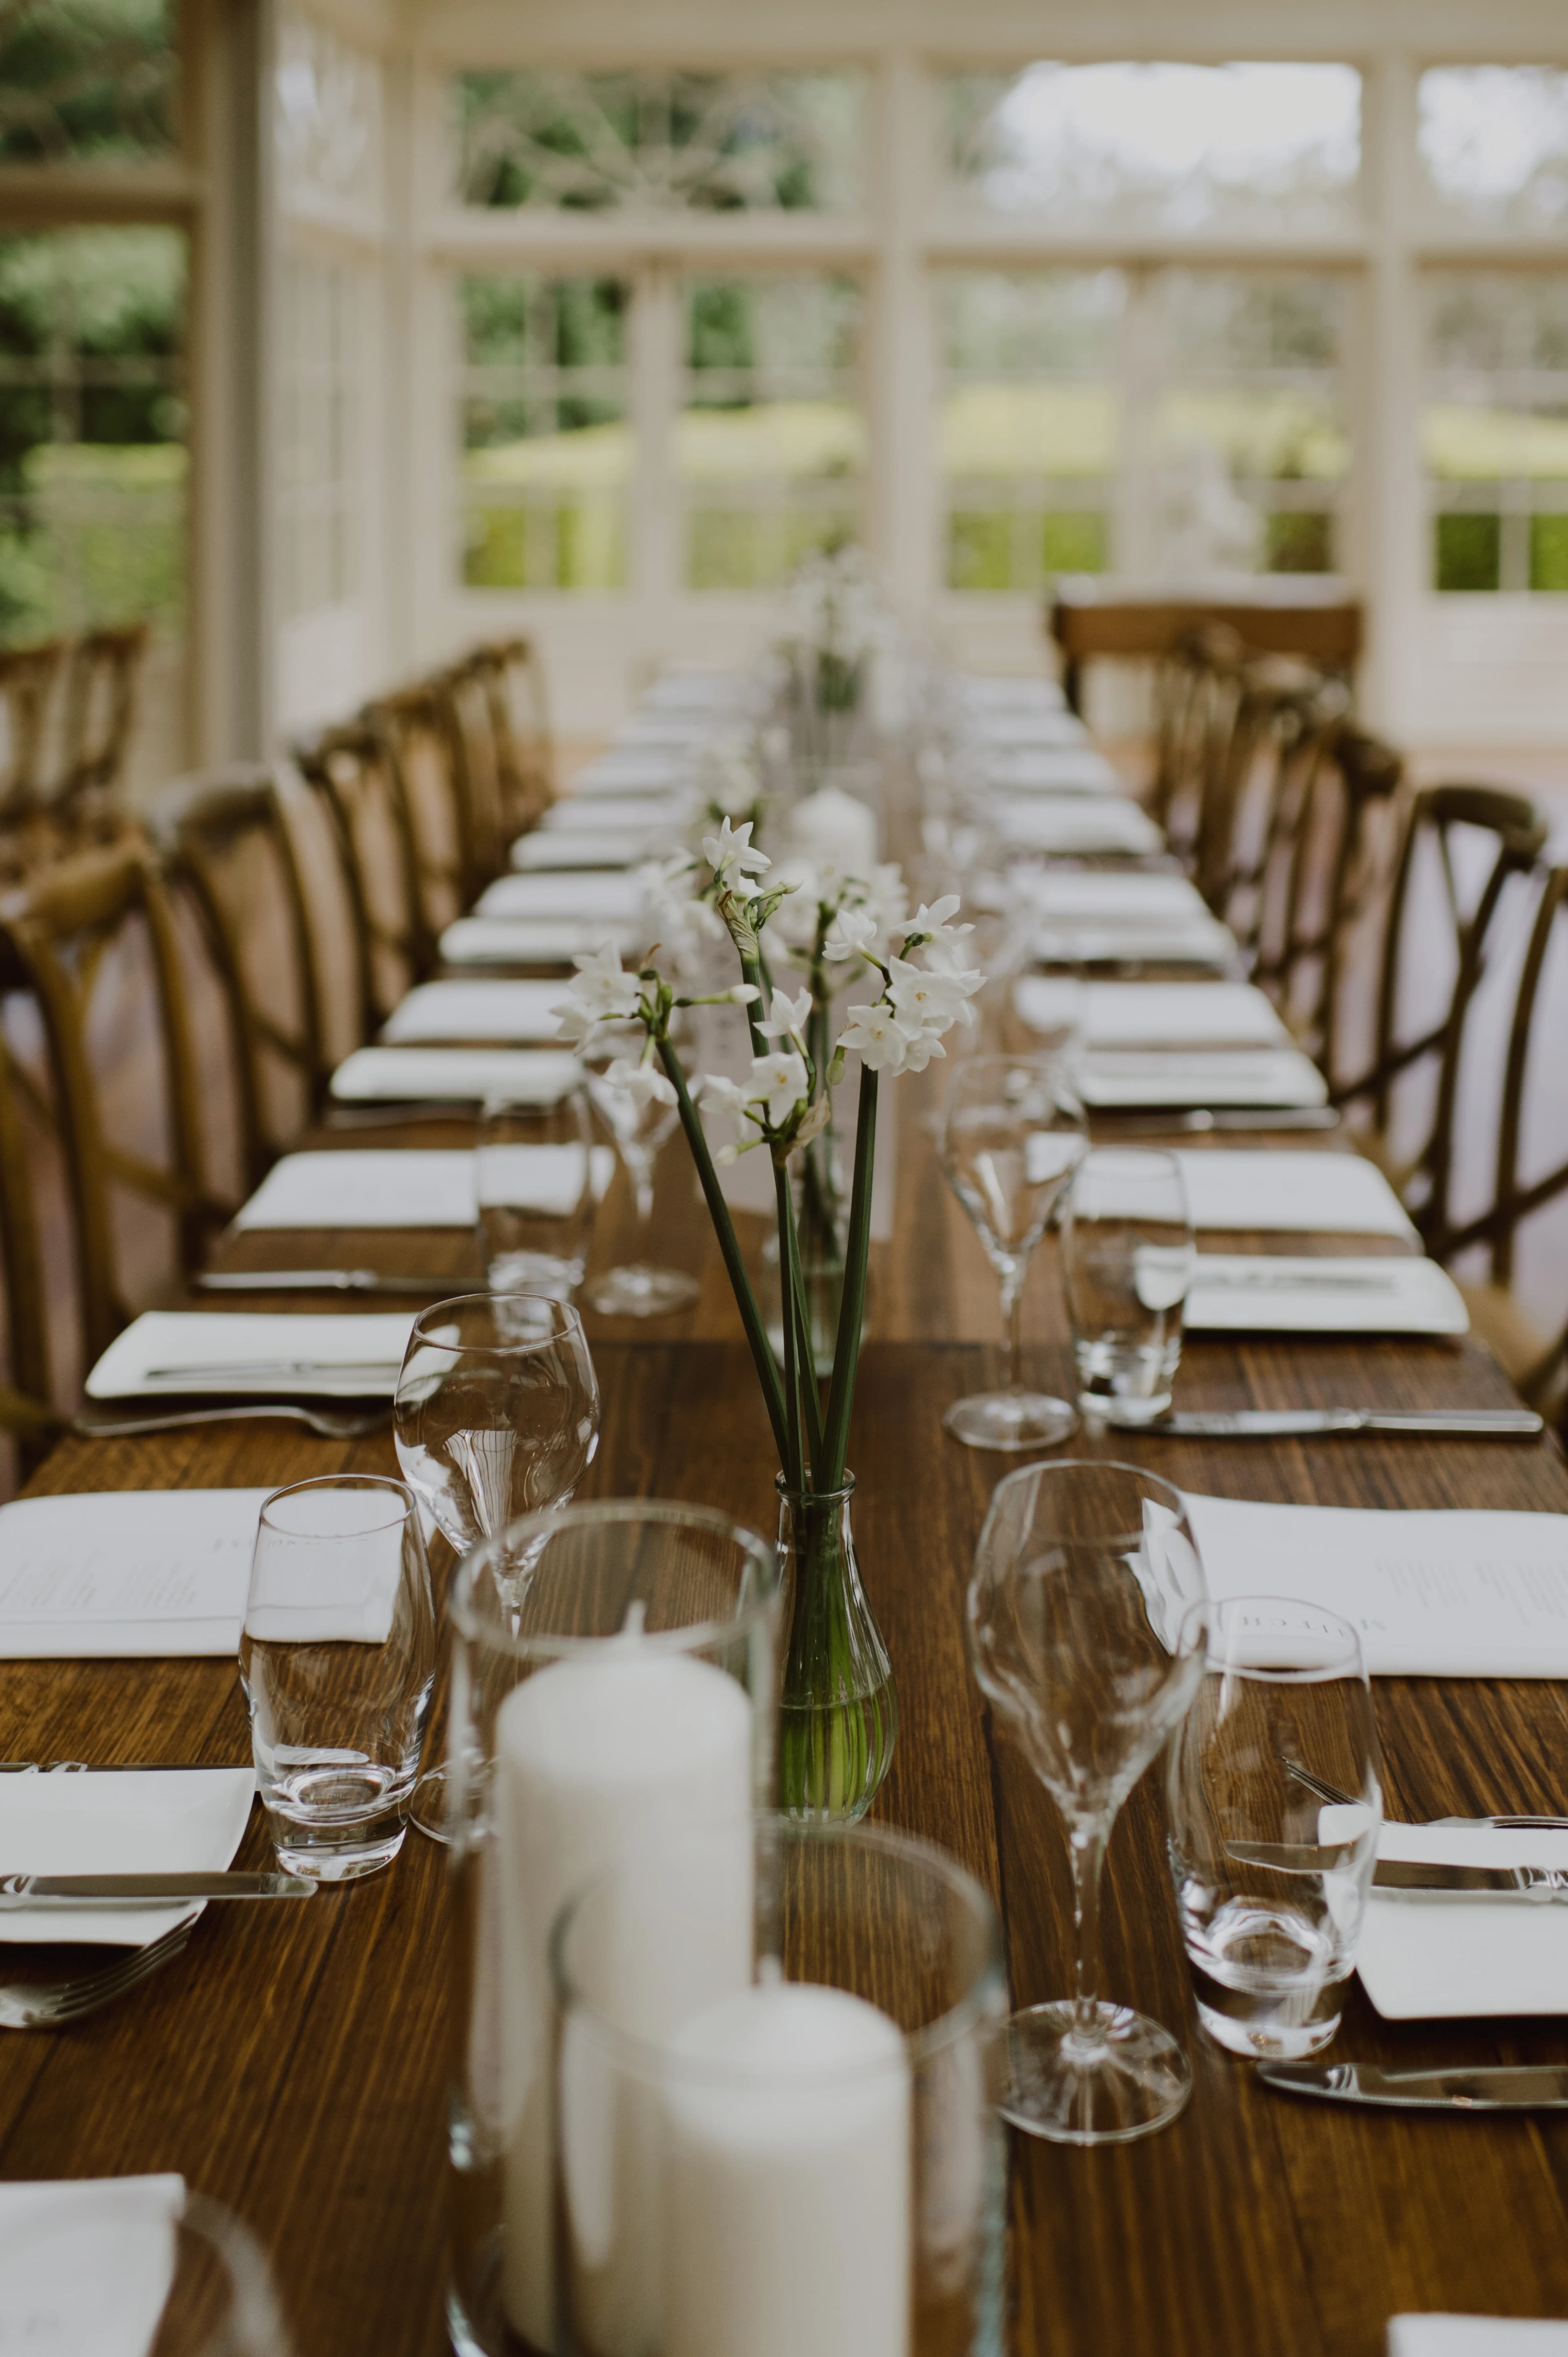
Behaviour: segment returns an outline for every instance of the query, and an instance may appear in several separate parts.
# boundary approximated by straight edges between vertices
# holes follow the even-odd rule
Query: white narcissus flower
[[[652,1102],[672,1106],[679,1101],[672,1084],[653,1062],[640,1062],[629,1058],[620,1058],[614,1060],[605,1071],[607,1084],[624,1091],[632,1100],[640,1114]]]
[[[942,1030],[950,1027],[964,1010],[967,995],[956,976],[926,970],[902,958],[895,957],[889,961],[889,996],[901,1021],[920,1028]]]
[[[778,1050],[752,1061],[747,1102],[764,1103],[768,1121],[774,1129],[783,1125],[808,1091],[808,1078],[804,1060],[797,1052]]]
[[[969,924],[954,927],[948,921],[960,907],[960,895],[950,894],[941,897],[930,906],[921,905],[908,922],[907,932],[925,935],[930,943],[947,947],[973,930]]]
[[[894,1008],[884,1001],[872,1006],[850,1006],[850,1021],[837,1042],[838,1049],[858,1053],[870,1071],[897,1073],[904,1069],[910,1043],[909,1032],[898,1023]]]
[[[690,1082],[690,1094],[704,1103],[715,1103],[738,1117],[744,1114],[748,1099],[746,1091],[737,1082],[727,1076],[717,1074],[698,1074]]]
[[[639,1000],[639,978],[623,971],[618,949],[608,943],[590,954],[577,953],[574,962],[579,972],[564,996],[553,1006],[559,1034],[573,1045],[580,1045],[597,1023],[611,1019],[624,1019],[637,1015]]]
[[[757,1023],[757,1029],[766,1038],[777,1039],[790,1038],[800,1041],[802,1038],[811,1012],[811,992],[806,987],[792,1000],[784,992],[774,989],[770,1018]]]
[[[718,833],[703,838],[703,852],[717,879],[727,881],[734,889],[741,877],[765,873],[771,864],[767,856],[750,846],[754,823],[748,820],[735,828],[727,816],[721,820]],[[746,898],[756,888],[747,887]]]
[[[918,1072],[924,1070],[932,1058],[945,1059],[945,1051],[936,1032],[929,1028],[921,1028],[908,1036],[902,1070],[908,1072]]]
[[[837,912],[824,938],[822,954],[826,961],[839,963],[866,952],[876,939],[877,919],[867,909],[844,907]]]

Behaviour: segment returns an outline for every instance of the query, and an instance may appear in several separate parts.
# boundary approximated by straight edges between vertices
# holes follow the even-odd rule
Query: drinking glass
[[[1157,1478],[1116,1461],[1069,1461],[1022,1468],[998,1484],[979,1542],[967,1602],[970,1651],[980,1685],[1060,1810],[1069,1840],[1078,1932],[1075,1996],[1015,2014],[1009,2025],[1009,2083],[1001,2109],[1017,2127],[1054,2141],[1082,2145],[1130,2140],[1162,2126],[1181,2111],[1190,2090],[1190,2071],[1179,2045],[1160,2024],[1100,1997],[1099,1880],[1116,1813],[1143,1770],[1186,1714],[1202,1673],[1205,1580],[1179,1492]]]
[[[579,1315],[571,1305],[544,1295],[484,1293],[431,1305],[414,1320],[394,1400],[394,1437],[400,1469],[441,1532],[459,1556],[524,1515],[568,1504],[596,1453],[600,1428],[597,1381]],[[421,1780],[411,1814],[422,1831],[445,1840],[445,1769],[436,1766]],[[513,1575],[521,1588],[531,1566],[520,1559]]]
[[[549,1295],[569,1302],[582,1282],[586,1265],[597,1194],[588,1105],[583,1089],[575,1085],[551,1103],[522,1103],[493,1096],[484,1105],[476,1145],[475,1175],[478,1235],[490,1290],[495,1294]],[[598,1150],[607,1163],[608,1149]]]
[[[1003,1389],[959,1400],[944,1415],[945,1428],[967,1446],[1009,1451],[1054,1446],[1068,1437],[1079,1421],[1070,1405],[1058,1398],[1025,1389],[1018,1382],[1022,1294],[1028,1261],[1087,1146],[1086,1123],[1064,1059],[1032,1055],[983,1055],[963,1061],[952,1074],[940,1135],[940,1163],[1000,1279],[1005,1334]]]
[[[1209,1607],[1201,1682],[1187,1718],[1171,1740],[1166,1761],[1168,1856],[1201,2022],[1220,2046],[1255,2060],[1297,2059],[1321,2051],[1338,2030],[1345,1984],[1353,1970],[1381,1823],[1380,1764],[1369,1684],[1354,1629],[1314,1605],[1268,1598],[1240,1598]],[[1355,1798],[1354,1805],[1326,1805],[1291,1770],[1304,1768]]]
[[[1168,1411],[1181,1350],[1184,1303],[1195,1271],[1193,1236],[1180,1166],[1170,1153],[1106,1147],[1088,1153],[1074,1174],[1062,1217],[1061,1256],[1065,1297],[1078,1373],[1079,1406],[1084,1413],[1129,1428],[1149,1424]]]
[[[579,1051],[590,1100],[612,1136],[634,1192],[639,1253],[646,1254],[653,1213],[653,1175],[658,1156],[680,1118],[675,1105],[643,1098],[609,1080],[609,1068],[619,1059],[640,1059],[646,1038],[640,1026],[607,1024],[593,1032]],[[697,1297],[699,1286],[687,1272],[659,1266],[642,1257],[611,1269],[596,1282],[589,1295],[590,1305],[600,1314],[641,1317],[666,1314],[689,1306]]]
[[[417,1501],[405,1482],[381,1477],[334,1474],[274,1491],[262,1508],[240,1647],[240,1671],[249,1707],[259,1787],[280,1863],[290,1873],[329,1883],[357,1878],[389,1864],[403,1845],[434,1680],[435,1620]]]

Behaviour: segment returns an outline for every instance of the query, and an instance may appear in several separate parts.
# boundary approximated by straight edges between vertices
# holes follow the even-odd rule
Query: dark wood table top
[[[1568,2316],[1568,2121],[1380,2115],[1275,2097],[1197,2032],[1163,1856],[1155,1793],[1147,1777],[1124,1810],[1109,1854],[1104,1933],[1107,1989],[1182,2031],[1194,2062],[1194,2100],[1174,2127],[1130,2147],[1086,2153],[1011,2139],[1015,2347],[1074,2356],[1265,2351],[1286,2357],[1375,2357],[1390,2314],[1404,2307]],[[428,2357],[443,2346],[445,2079],[449,2025],[443,1854],[413,1833],[391,1872],[297,1908],[209,1910],[181,1956],[127,2001],[62,2033],[11,2034],[0,2096],[0,2170],[10,2179],[169,2169],[237,2209],[271,2249],[303,2357]],[[1015,2001],[1062,1995],[1070,1985],[1071,1915],[1064,1841],[1051,1805],[1021,1758],[999,1742],[965,1663],[961,1596],[991,1487],[1007,1465],[949,1441],[939,1420],[949,1401],[995,1378],[995,1287],[964,1218],[946,1197],[919,1115],[930,1090],[903,1083],[898,1232],[877,1275],[877,1334],[864,1352],[852,1448],[863,1571],[898,1679],[902,1733],[875,1815],[935,1839],[979,1876],[1003,1905]],[[695,1311],[641,1331],[593,1325],[603,1396],[603,1444],[584,1495],[650,1494],[707,1502],[768,1529],[773,1478],[767,1425],[676,1143],[664,1178],[670,1247],[702,1280]],[[1113,1448],[1193,1489],[1303,1503],[1568,1508],[1568,1474],[1555,1442],[1506,1444],[1408,1438],[1191,1444],[1117,1435]],[[1380,1680],[1375,1693],[1392,1813],[1562,1807],[1568,1700],[1558,1684]],[[249,1744],[236,1668],[221,1661],[0,1664],[6,1752],[31,1759],[244,1760]],[[1189,1343],[1179,1383],[1184,1404],[1495,1403],[1509,1396],[1497,1369],[1470,1345],[1309,1340]],[[390,1430],[345,1447],[263,1418],[200,1431],[61,1445],[34,1491],[276,1483],[332,1469],[395,1470]],[[1354,1986],[1337,2052],[1409,2062],[1568,2058],[1568,2023],[1382,2025]],[[251,1235],[225,1246],[231,1265],[356,1265],[478,1277],[467,1237]],[[1062,1390],[1070,1377],[1049,1241],[1030,1282],[1032,1376]],[[420,1146],[467,1137],[458,1123],[407,1132]],[[267,1844],[257,1814],[240,1862],[263,1864]],[[606,1256],[625,1214],[611,1204]]]

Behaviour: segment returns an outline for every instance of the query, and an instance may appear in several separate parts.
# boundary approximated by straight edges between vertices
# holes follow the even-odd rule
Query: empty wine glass
[[[527,1514],[568,1504],[597,1448],[600,1408],[596,1378],[578,1313],[571,1305],[548,1296],[483,1294],[433,1304],[414,1320],[393,1404],[395,1447],[404,1477],[447,1541],[460,1555]],[[445,1770],[437,1767],[421,1779],[410,1813],[423,1831],[444,1839]],[[509,1573],[521,1597],[531,1562],[520,1556]]]
[[[1066,1401],[1023,1388],[1018,1380],[1022,1294],[1028,1261],[1087,1146],[1086,1122],[1065,1059],[1030,1055],[986,1055],[967,1060],[953,1073],[941,1130],[940,1152],[942,1168],[971,1219],[1001,1283],[1005,1337],[1004,1388],[959,1400],[944,1415],[945,1428],[968,1446],[1010,1451],[1055,1446],[1077,1428],[1077,1414]]]
[[[1188,2064],[1177,2042],[1159,2023],[1100,1997],[1099,1892],[1104,1853],[1118,1810],[1144,1770],[1190,1706],[1204,1663],[1206,1583],[1178,1491],[1131,1465],[1071,1460],[1021,1469],[998,1484],[979,1542],[966,1607],[971,1656],[982,1688],[1062,1813],[1070,1846],[1078,1943],[1074,1996],[1016,2013],[1009,2023],[1009,2084],[1000,2108],[1026,2133],[1077,2145],[1128,2140],[1158,2127],[1179,2113],[1191,2089]]]
[[[634,1192],[639,1251],[646,1253],[653,1212],[653,1173],[658,1156],[680,1118],[674,1103],[625,1086],[610,1077],[612,1068],[620,1061],[639,1062],[646,1037],[640,1025],[599,1025],[579,1051],[591,1103],[611,1135]],[[590,1305],[600,1314],[641,1317],[666,1314],[691,1305],[700,1290],[694,1279],[685,1272],[656,1265],[640,1256],[634,1262],[612,1268],[596,1280],[589,1295]]]

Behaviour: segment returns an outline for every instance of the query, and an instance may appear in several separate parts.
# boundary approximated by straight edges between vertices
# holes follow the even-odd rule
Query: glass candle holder
[[[758,1820],[754,1859],[755,1919],[745,1938],[714,1938],[708,1843],[645,1854],[598,1879],[563,1910],[552,1944],[557,2063],[558,2348],[578,2357],[993,2357],[1002,2346],[1004,2154],[996,2102],[1005,2002],[997,1919],[985,1892],[940,1850],[877,1827],[803,1825],[778,1817]],[[703,1959],[706,1991],[633,1991],[623,1968],[629,1932],[656,1921],[667,1953]]]
[[[552,1923],[569,1896],[626,1858],[699,1839],[709,1879],[702,1886],[719,1950],[749,1949],[754,1910],[752,1820],[772,1791],[777,1745],[779,1582],[775,1549],[720,1514],[694,1507],[634,1501],[574,1506],[522,1518],[466,1558],[452,1587],[453,1675],[447,1773],[447,1830],[452,1843],[459,2039],[449,2125],[455,2244],[447,2315],[455,2349],[490,2357],[555,2350],[553,2193],[554,2126],[548,1949]],[[659,1911],[627,1928],[621,1997],[636,2018],[708,1990],[708,1962],[672,1946]]]

